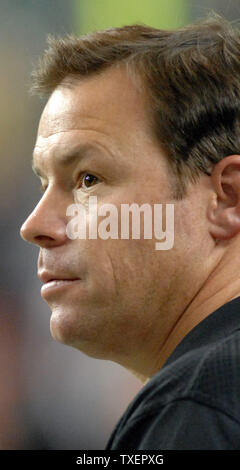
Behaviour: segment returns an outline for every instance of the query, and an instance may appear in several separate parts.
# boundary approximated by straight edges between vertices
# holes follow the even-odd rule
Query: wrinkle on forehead
[[[86,115],[78,111],[70,110],[66,112],[62,112],[57,110],[55,113],[49,113],[48,109],[45,109],[43,113],[39,124],[38,135],[43,138],[47,138],[53,135],[63,133],[74,131],[87,130],[91,129],[95,131],[100,131],[107,122],[102,119],[95,116]]]
[[[99,147],[105,150],[106,152],[111,153],[112,149],[112,154],[118,155],[119,151],[118,147],[111,137],[105,133],[90,129],[84,129],[83,131],[78,129],[71,129],[67,131],[61,131],[51,134],[46,137],[39,135],[35,146],[33,154],[33,158],[38,156],[45,152],[51,153],[54,157],[54,153],[58,154],[60,160],[61,158],[61,154],[65,155],[67,153],[74,153],[79,150],[80,145],[82,148],[92,146],[96,149]]]
[[[42,129],[39,128],[38,136],[38,140],[41,139],[48,139],[55,136],[68,133],[86,131],[107,135],[106,132],[102,132],[97,130],[94,125],[89,128],[89,125],[86,124],[86,128],[83,124],[81,126],[73,127],[70,126],[64,130],[56,130],[58,127],[59,123],[56,123],[56,128],[54,128],[54,123],[53,121],[53,126],[51,126],[51,132],[49,132],[49,127],[44,128],[43,127],[43,132],[41,132]],[[72,120],[71,123],[72,125]]]

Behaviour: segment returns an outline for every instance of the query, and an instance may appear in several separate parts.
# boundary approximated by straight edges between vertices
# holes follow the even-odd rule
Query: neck
[[[195,326],[220,307],[230,301],[240,296],[240,279],[239,275],[240,269],[240,263],[238,255],[240,251],[240,238],[231,243],[228,250],[226,250],[224,254],[196,295],[190,303],[179,317],[177,322],[167,338],[162,348],[157,362],[157,366],[153,373],[156,373],[161,368],[177,346],[182,340]]]
[[[240,269],[240,261],[238,255],[240,251],[240,237],[238,239],[227,243],[223,242],[219,244],[218,249],[220,254],[217,261],[206,279],[196,294],[182,311],[178,313],[177,320],[165,339],[155,358],[151,357],[147,360],[138,362],[136,367],[126,367],[145,384],[151,377],[160,370],[177,346],[182,340],[195,326],[220,307],[230,301],[240,296],[240,279],[239,275]]]

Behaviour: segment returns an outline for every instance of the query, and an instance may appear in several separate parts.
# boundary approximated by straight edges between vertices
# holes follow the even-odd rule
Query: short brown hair
[[[49,37],[47,49],[33,73],[33,91],[49,96],[54,89],[67,77],[84,77],[102,72],[106,68],[118,63],[123,63],[140,78],[149,99],[154,134],[165,151],[176,179],[178,188],[175,195],[179,198],[183,196],[189,181],[194,182],[202,172],[208,174],[212,166],[226,156],[240,152],[240,131],[239,127],[240,109],[240,32],[229,21],[213,13],[206,18],[180,29],[171,31],[156,29],[140,24],[129,25],[95,32],[79,37],[69,35],[63,38]]]

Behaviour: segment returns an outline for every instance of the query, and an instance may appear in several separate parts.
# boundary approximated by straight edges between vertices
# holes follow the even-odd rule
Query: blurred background
[[[100,29],[138,22],[161,28],[176,28],[206,15],[209,11],[213,10],[231,20],[240,19],[240,0],[120,0],[0,0],[0,101],[1,105],[0,124],[0,242],[1,254],[0,289],[0,449],[103,449],[114,426],[129,403],[142,386],[140,382],[121,367],[110,362],[92,359],[75,350],[54,341],[49,332],[50,311],[39,295],[41,284],[36,275],[37,249],[23,242],[19,236],[20,226],[39,199],[39,184],[31,169],[31,158],[39,119],[43,104],[38,98],[30,97],[28,92],[33,65],[45,47],[47,34],[63,35],[72,32],[81,34]]]

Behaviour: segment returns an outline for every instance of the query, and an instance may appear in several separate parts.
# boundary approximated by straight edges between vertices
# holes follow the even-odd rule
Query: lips
[[[38,272],[38,277],[43,283],[41,290],[41,294],[42,298],[48,302],[56,301],[58,298],[62,299],[64,294],[70,289],[77,285],[78,287],[82,280],[78,277],[71,276],[64,273],[55,273],[44,270]]]
[[[38,276],[41,281],[45,284],[56,281],[70,281],[81,280],[79,279],[81,278],[72,276],[62,273],[54,273],[44,270],[39,272],[38,271]]]

